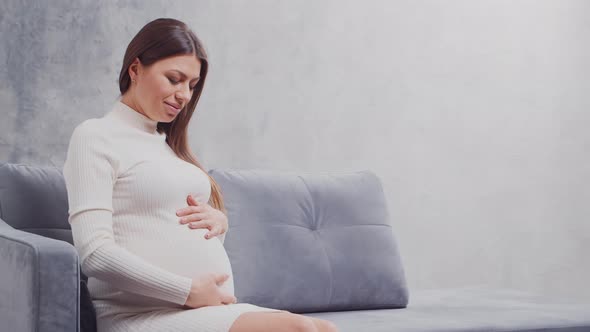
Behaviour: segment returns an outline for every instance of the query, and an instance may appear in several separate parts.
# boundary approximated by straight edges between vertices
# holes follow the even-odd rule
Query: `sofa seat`
[[[401,309],[369,310],[334,312],[308,313],[304,315],[333,321],[344,332],[370,331],[375,332],[435,332],[467,331],[504,332],[508,331],[545,332],[549,331],[572,332],[590,332],[590,303],[568,302],[516,290],[496,289],[484,286],[473,286],[465,288],[421,290],[413,290],[407,308]]]

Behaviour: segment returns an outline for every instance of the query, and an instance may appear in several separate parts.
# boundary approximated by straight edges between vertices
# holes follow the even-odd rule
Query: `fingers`
[[[213,226],[213,227],[206,235],[205,233],[205,238],[209,239],[220,235],[225,233],[227,231],[221,226]]]
[[[206,212],[206,210],[204,206],[190,206],[183,208],[179,209],[176,211],[176,215],[180,217],[181,216],[193,214],[197,213],[201,213]]]
[[[215,277],[215,281],[218,286],[219,286],[229,279],[229,274],[222,274],[220,275],[216,275]]]
[[[221,228],[223,227],[217,226],[218,227],[213,226],[210,230],[204,237],[207,239],[209,239],[221,234],[223,229]]]
[[[222,303],[225,304],[232,304],[237,303],[237,298],[235,296],[231,295],[224,294],[223,296],[222,294]]]
[[[204,213],[195,213],[190,215],[179,218],[179,222],[182,224],[184,224],[197,221],[201,221],[209,218],[208,214]]]
[[[211,230],[213,227],[209,221],[204,220],[202,221],[188,223],[188,227],[192,229],[197,229],[201,228],[202,229],[206,229]]]
[[[237,299],[235,296],[221,291],[221,289],[218,289],[218,294],[220,295],[221,299],[221,304],[224,305],[232,304],[237,303]],[[230,275],[230,274],[225,273],[227,274],[211,274],[215,282],[218,287],[220,286],[229,279]]]
[[[187,198],[187,204],[190,206],[195,206],[200,204],[192,195],[188,195]]]

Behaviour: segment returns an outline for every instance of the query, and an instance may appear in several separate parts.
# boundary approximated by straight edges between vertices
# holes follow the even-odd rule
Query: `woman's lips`
[[[180,111],[180,109],[178,109],[166,103],[165,104],[168,111],[171,115],[177,115]]]

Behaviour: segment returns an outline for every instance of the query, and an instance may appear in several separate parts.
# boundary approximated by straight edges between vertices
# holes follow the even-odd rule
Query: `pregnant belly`
[[[158,232],[146,231],[140,235],[136,235],[131,239],[118,239],[123,247],[154,265],[173,273],[193,279],[197,279],[201,276],[212,273],[217,274],[229,274],[230,278],[219,287],[227,293],[234,295],[233,277],[230,262],[224,247],[218,238],[205,239],[204,236],[209,229],[191,229],[184,225],[171,225],[167,227],[163,227]]]

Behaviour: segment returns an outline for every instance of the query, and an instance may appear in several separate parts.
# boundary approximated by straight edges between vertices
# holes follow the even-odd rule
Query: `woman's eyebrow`
[[[182,77],[186,78],[188,76],[181,71],[176,69],[172,69],[172,71],[175,71],[179,73]],[[197,80],[201,77],[196,77],[191,80]]]

